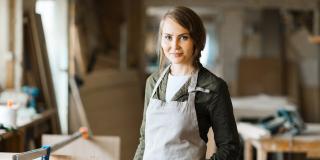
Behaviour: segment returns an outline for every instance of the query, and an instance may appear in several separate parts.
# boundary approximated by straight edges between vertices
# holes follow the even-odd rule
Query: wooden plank
[[[90,139],[89,140],[80,138],[74,141],[60,149],[51,154],[56,155],[64,155],[72,157],[72,159],[77,160],[100,159],[116,160],[120,160],[120,138],[115,136],[95,136]],[[43,135],[42,140],[43,144],[46,145],[51,145],[62,141],[69,137],[68,135]]]
[[[9,89],[13,89],[14,87],[14,63],[15,63],[13,59],[9,59],[11,60],[7,60],[6,71],[7,71],[6,80],[6,86],[5,88]],[[9,53],[12,54],[12,53],[13,52]]]
[[[85,76],[86,72],[87,65],[85,59],[85,55],[82,48],[79,33],[79,29],[75,21],[76,16],[75,13],[75,1],[71,1],[70,4],[70,56],[70,75],[77,75],[81,77]]]
[[[301,140],[297,140],[293,138],[292,140],[284,139],[270,139],[260,140],[259,142],[264,150],[266,150],[269,152],[300,152],[319,151],[320,149],[320,141],[317,141],[315,138],[313,141],[309,141],[305,139]]]
[[[30,52],[30,54],[34,54],[35,61],[37,62],[40,79],[42,93],[44,96],[44,100],[47,107],[50,108],[57,109],[57,104],[55,94],[54,86],[51,72],[45,40],[44,33],[42,26],[41,16],[31,11],[27,13],[28,20],[30,25],[30,32],[32,37],[34,50],[36,52]],[[51,121],[53,128],[53,133],[60,133],[60,127],[58,118],[58,114],[57,112],[56,116],[52,117],[52,121]]]
[[[14,53],[14,58],[15,62],[14,71],[14,87],[19,89],[22,85],[22,81],[23,67],[22,65],[24,48],[23,47],[23,10],[23,4],[26,2],[23,0],[15,0],[16,2],[15,7],[16,5],[15,14],[15,43],[14,48],[15,46]]]
[[[76,3],[75,10],[76,22],[79,32],[80,42],[82,49],[83,53],[85,53],[84,57],[86,57],[86,64],[88,64],[89,65],[92,58],[97,52],[101,52],[101,51],[105,46],[105,41],[101,35],[101,31],[102,31],[100,22],[97,15],[96,9],[96,5],[93,1],[89,0],[77,0]]]
[[[72,25],[71,28],[71,42],[70,46],[71,50],[71,54],[74,56],[72,57],[75,62],[75,69],[76,73],[82,77],[86,75],[86,67],[87,65],[85,60],[84,55],[81,48],[80,41],[79,33],[78,28],[74,25]]]
[[[82,101],[80,95],[79,89],[77,85],[75,80],[72,78],[70,78],[69,81],[69,83],[71,91],[72,97],[75,103],[75,108],[77,112],[78,118],[79,116],[80,125],[88,128],[88,131],[91,136],[92,132],[92,131],[88,122],[87,118]]]
[[[26,16],[24,19],[24,29],[23,27],[24,34],[23,38],[24,48],[24,55],[23,59],[24,59],[23,63],[24,73],[23,71],[24,77],[23,75],[24,79],[23,83],[26,85],[35,86],[39,87],[42,92],[43,90],[42,86],[41,84],[39,67],[35,53],[36,52],[34,42],[35,44],[34,39],[32,35],[31,26],[28,18]],[[41,94],[39,100],[43,99],[42,94]]]
[[[16,17],[15,13],[16,5],[16,0],[10,0],[9,2],[8,0],[9,16],[9,50],[11,55],[9,55],[10,57],[11,58],[7,60],[7,65],[6,69],[7,73],[6,78],[6,88],[10,89],[14,88],[14,66],[15,62],[14,60],[15,44],[15,23]]]

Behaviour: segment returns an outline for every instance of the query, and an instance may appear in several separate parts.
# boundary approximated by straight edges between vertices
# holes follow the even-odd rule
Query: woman
[[[160,22],[159,35],[160,71],[151,75],[147,80],[146,85],[144,114],[141,129],[140,143],[135,155],[134,160],[201,160],[205,159],[207,138],[207,134],[210,127],[212,127],[215,137],[215,142],[217,146],[217,152],[212,155],[211,159],[218,160],[228,160],[237,159],[239,152],[239,139],[230,98],[227,85],[222,79],[216,76],[202,66],[199,60],[203,49],[205,45],[205,40],[206,36],[204,27],[200,18],[195,12],[188,8],[184,7],[176,7],[166,13]],[[169,65],[163,69],[166,60],[169,60]]]

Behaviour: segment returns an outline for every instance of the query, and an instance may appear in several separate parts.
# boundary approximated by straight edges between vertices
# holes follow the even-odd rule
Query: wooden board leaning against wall
[[[40,88],[41,92],[41,97],[40,97],[43,101],[42,108],[39,107],[39,111],[44,110],[50,109],[54,110],[55,114],[51,117],[52,133],[60,133],[60,129],[57,111],[57,105],[51,73],[50,68],[47,51],[46,47],[44,34],[42,26],[41,16],[33,12],[29,12],[24,14],[24,20],[25,47],[24,64],[25,68],[24,75],[24,80],[26,84],[34,85]]]

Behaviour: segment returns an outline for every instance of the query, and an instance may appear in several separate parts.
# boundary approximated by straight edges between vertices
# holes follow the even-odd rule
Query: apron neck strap
[[[191,77],[191,79],[190,84],[188,88],[188,92],[192,91],[196,89],[197,82],[199,69],[196,69],[193,73]]]
[[[168,72],[171,65],[172,64],[168,65],[165,69],[161,74],[155,85],[152,93],[150,98],[152,98],[154,95],[157,89],[160,84],[160,83],[167,72]]]

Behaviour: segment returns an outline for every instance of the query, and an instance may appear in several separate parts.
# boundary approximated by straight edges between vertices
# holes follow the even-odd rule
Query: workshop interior
[[[159,23],[166,12],[176,6],[184,6],[190,8],[199,15],[206,31],[206,44],[201,52],[200,63],[211,72],[225,81],[229,91],[240,141],[240,156],[232,158],[239,160],[320,160],[320,0],[0,0],[0,159],[23,160],[39,159],[68,160],[129,160],[134,158],[139,142],[141,124],[143,120],[146,86],[146,80],[153,73],[159,71],[160,59],[158,50]],[[207,133],[208,138],[206,156],[208,160],[220,147],[215,144],[214,133],[211,128]]]

